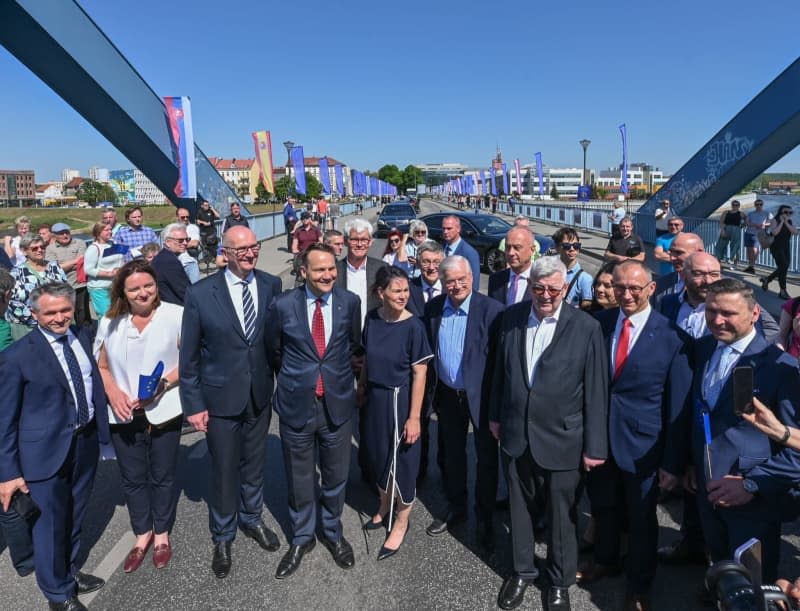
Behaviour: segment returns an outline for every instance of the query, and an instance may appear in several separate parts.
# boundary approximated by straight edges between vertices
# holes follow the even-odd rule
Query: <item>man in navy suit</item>
[[[152,260],[151,264],[156,274],[158,285],[159,296],[162,301],[183,306],[186,292],[191,283],[182,263],[178,257],[185,252],[189,241],[185,226],[179,223],[174,223],[167,226],[163,232],[163,247]]]
[[[304,252],[301,270],[306,285],[283,294],[275,300],[268,313],[266,333],[269,344],[269,355],[277,376],[274,407],[280,419],[280,433],[289,492],[289,513],[291,521],[291,546],[278,565],[275,578],[286,578],[296,571],[304,555],[312,550],[315,544],[317,505],[321,505],[322,529],[320,540],[330,552],[339,568],[350,569],[354,564],[354,551],[343,535],[341,520],[349,468],[355,392],[352,366],[355,358],[362,354],[360,299],[349,291],[336,287],[337,269],[334,252],[328,245],[314,244]],[[317,452],[321,477],[321,494],[318,502],[316,489]]]
[[[566,268],[558,258],[547,256],[537,260],[532,267],[529,285],[532,301],[512,305],[504,313],[499,336],[491,390],[490,425],[493,435],[499,439],[507,474],[509,490],[514,572],[506,578],[498,596],[498,605],[503,609],[514,609],[522,603],[526,589],[539,574],[534,559],[534,522],[543,512],[549,526],[547,573],[551,586],[547,594],[547,608],[552,611],[570,610],[568,588],[576,581],[577,547],[574,504],[581,469],[590,470],[602,465],[607,455],[607,362],[599,324],[590,315],[562,303],[566,292]]]
[[[442,224],[442,237],[445,244],[444,250],[445,258],[454,255],[462,256],[468,261],[472,277],[472,290],[477,293],[480,287],[480,257],[477,251],[464,240],[461,238],[461,224],[458,216],[448,216],[443,219]]]
[[[506,306],[512,305],[524,300],[530,300],[530,295],[528,289],[528,281],[535,249],[535,238],[531,231],[526,227],[519,226],[509,230],[506,237],[505,253],[508,268],[491,274],[489,278],[488,289],[488,295]]]
[[[682,276],[683,264],[692,253],[704,251],[704,244],[702,239],[698,234],[681,232],[674,239],[670,245],[669,254],[671,263],[675,271],[669,274],[660,276],[656,281],[652,298],[653,306],[658,308],[662,299],[668,295],[681,293],[685,287]]]
[[[800,452],[779,443],[772,443],[769,438],[733,412],[733,386],[731,375],[735,367],[751,367],[753,371],[753,395],[771,409],[784,425],[796,427],[800,424],[800,384],[796,360],[765,340],[754,330],[760,308],[755,301],[752,288],[739,280],[725,278],[708,287],[705,312],[711,335],[696,341],[694,352],[694,378],[692,386],[692,453],[694,468],[689,481],[696,481],[698,505],[703,531],[712,562],[731,558],[737,546],[754,537],[761,541],[763,582],[770,583],[776,579],[779,556],[782,497],[800,477]],[[703,421],[705,413],[710,425],[710,444],[706,444]]]
[[[649,591],[655,575],[658,532],[656,509],[659,487],[674,489],[684,472],[688,433],[684,409],[692,378],[685,335],[678,332],[665,317],[652,310],[649,300],[654,288],[650,273],[640,261],[626,261],[616,267],[613,274],[614,292],[620,307],[598,313],[610,360],[610,388],[609,423],[610,459],[601,467],[591,473],[588,483],[593,515],[596,521],[595,562],[578,569],[579,583],[589,583],[618,571],[620,537],[624,526],[622,516],[628,515],[629,544],[625,568],[627,579],[626,610],[650,609]]]
[[[434,298],[426,304],[424,321],[430,342],[436,356],[431,362],[434,407],[438,415],[439,431],[444,451],[444,480],[448,505],[447,517],[435,519],[426,532],[432,536],[441,535],[467,518],[467,465],[466,442],[470,421],[472,425],[477,458],[476,499],[479,539],[484,548],[491,551],[494,541],[492,517],[497,486],[498,446],[488,427],[488,394],[491,378],[492,348],[503,309],[501,304],[473,290],[473,276],[466,258],[454,254],[441,262],[440,272],[446,293]]]
[[[211,569],[217,578],[227,577],[231,567],[231,545],[238,527],[268,552],[279,549],[278,537],[262,522],[263,478],[267,436],[271,417],[270,402],[273,390],[273,372],[268,357],[268,347],[264,327],[269,305],[281,290],[280,279],[255,269],[260,247],[253,232],[246,227],[234,226],[223,235],[223,255],[227,263],[226,269],[191,286],[187,291],[182,326],[179,369],[181,402],[188,421],[196,430],[205,432],[210,458],[209,526],[214,546]]]
[[[108,421],[105,395],[101,377],[93,358],[88,331],[69,328],[74,316],[75,290],[67,284],[55,283],[35,288],[30,297],[31,309],[39,327],[0,354],[0,502],[7,511],[15,493],[28,493],[42,511],[33,528],[34,558],[37,582],[52,609],[73,611],[85,609],[76,596],[100,589],[104,580],[80,572],[76,564],[80,552],[81,530],[97,466],[100,443],[109,443]]]

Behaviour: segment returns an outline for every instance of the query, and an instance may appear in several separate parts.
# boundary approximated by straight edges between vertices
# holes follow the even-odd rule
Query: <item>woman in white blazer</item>
[[[108,400],[111,435],[121,474],[122,484],[136,541],[124,564],[124,572],[133,572],[141,566],[149,548],[154,545],[153,562],[157,569],[168,565],[172,552],[168,536],[174,522],[178,497],[174,485],[182,422],[182,412],[178,390],[178,358],[183,307],[160,302],[155,272],[145,260],[133,260],[119,269],[111,286],[111,305],[100,322],[94,348]]]

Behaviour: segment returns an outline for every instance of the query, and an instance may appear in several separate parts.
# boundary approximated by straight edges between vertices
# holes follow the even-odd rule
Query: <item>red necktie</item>
[[[617,380],[627,359],[629,350],[631,321],[626,317],[623,321],[622,329],[619,336],[616,348],[615,361],[614,380]]]
[[[315,300],[316,305],[312,320],[312,337],[320,358],[324,357],[325,351],[325,336],[324,321],[321,307],[323,302],[321,298]],[[317,379],[315,391],[316,397],[322,397],[324,394],[323,380],[320,372]]]

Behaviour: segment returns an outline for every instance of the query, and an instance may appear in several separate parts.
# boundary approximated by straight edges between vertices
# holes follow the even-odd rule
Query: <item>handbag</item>
[[[764,229],[760,229],[756,235],[758,241],[762,248],[766,249],[770,247],[774,241],[775,237]]]

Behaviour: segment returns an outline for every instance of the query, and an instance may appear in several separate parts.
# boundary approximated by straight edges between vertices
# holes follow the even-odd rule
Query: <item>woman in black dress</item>
[[[409,282],[407,274],[397,267],[383,267],[378,272],[373,290],[382,301],[382,305],[368,313],[364,327],[365,363],[359,382],[359,402],[364,404],[365,434],[362,440],[380,492],[379,510],[365,526],[365,530],[378,530],[384,526],[390,531],[378,555],[378,561],[394,555],[401,545],[408,529],[420,459],[420,420],[425,384],[427,361],[433,356],[421,321],[406,309],[409,297]]]
[[[771,220],[768,232],[775,238],[769,248],[776,264],[776,269],[768,276],[761,280],[762,290],[767,291],[771,281],[777,278],[779,283],[780,290],[779,295],[783,300],[791,298],[786,289],[787,272],[790,265],[790,242],[792,235],[796,235],[799,231],[792,223],[791,219],[793,212],[791,206],[783,205],[779,207],[777,215]]]

